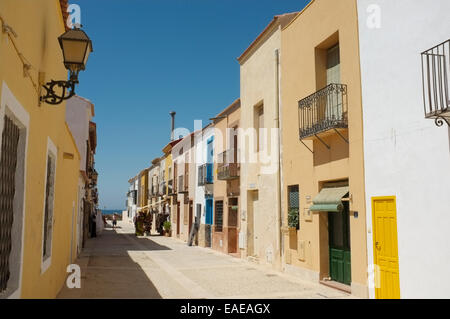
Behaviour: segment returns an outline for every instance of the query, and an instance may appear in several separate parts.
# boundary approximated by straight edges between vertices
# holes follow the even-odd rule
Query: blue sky
[[[275,15],[302,10],[308,0],[94,0],[70,0],[81,7],[81,24],[93,42],[94,51],[90,57],[86,71],[81,74],[77,94],[91,100],[95,105],[98,142],[96,157],[96,168],[99,174],[100,209],[124,209],[128,180],[144,168],[149,166],[152,159],[161,155],[161,151],[170,139],[170,110],[176,111],[176,126],[193,129],[194,120],[201,119],[207,124],[208,120],[239,97],[239,65],[236,59],[260,33]]]

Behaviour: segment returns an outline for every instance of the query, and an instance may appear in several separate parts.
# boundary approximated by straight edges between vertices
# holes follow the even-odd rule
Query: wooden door
[[[189,222],[188,220],[189,228],[189,233],[188,231],[189,235],[192,229],[193,219],[193,202],[191,199],[189,202]]]
[[[351,263],[350,240],[349,215],[349,207],[348,202],[344,202],[344,208],[343,212],[328,212],[329,236],[329,247],[330,269],[330,276],[332,280],[349,285],[351,284]]]
[[[377,267],[378,271],[375,277],[380,281],[376,284],[375,293],[377,299],[400,299],[399,268],[397,232],[396,211],[396,204],[395,197],[378,197],[372,199],[373,227],[374,263]]]

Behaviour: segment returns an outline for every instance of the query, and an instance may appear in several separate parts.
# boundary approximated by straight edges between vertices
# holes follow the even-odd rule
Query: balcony
[[[240,174],[239,173],[239,168],[238,163],[229,163],[227,164],[219,164],[218,167],[218,179],[221,180],[231,180],[239,178]]]
[[[201,165],[198,168],[198,186],[204,186],[208,184],[212,184],[213,182],[213,165],[212,163],[209,163]]]
[[[322,89],[299,101],[299,134],[300,140],[314,138],[320,133],[327,133],[333,130],[340,134],[338,130],[347,129],[348,127],[347,86],[344,84],[330,84]]]
[[[426,51],[421,54],[422,62],[422,73],[423,95],[425,118],[430,119],[434,119],[437,126],[442,126],[446,122],[450,127],[450,98],[449,93],[450,89],[449,85],[448,76],[450,72],[450,39]]]
[[[234,179],[239,178],[239,165],[234,160],[234,155],[233,157],[234,150],[228,150],[223,152],[218,155],[219,160],[221,160],[221,163],[218,163],[218,167],[217,172],[219,181],[220,180],[230,180]]]

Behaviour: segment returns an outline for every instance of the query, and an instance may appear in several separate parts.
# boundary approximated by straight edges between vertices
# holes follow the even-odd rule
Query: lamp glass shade
[[[92,52],[92,43],[88,36],[87,36],[85,32],[79,29],[71,29],[59,37],[60,45],[63,53],[64,61],[66,68],[73,70],[73,69],[84,70],[90,53]]]

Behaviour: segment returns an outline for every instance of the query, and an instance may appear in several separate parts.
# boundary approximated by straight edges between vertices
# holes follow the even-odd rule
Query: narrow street
[[[70,289],[64,286],[57,298],[219,298],[347,298],[352,297],[345,293],[322,285],[304,281],[285,274],[267,270],[256,264],[219,253],[207,248],[189,247],[178,239],[159,236],[136,238],[132,224],[123,222],[118,222],[119,229],[113,230],[108,226],[99,237],[90,239],[76,263],[81,267],[81,288]]]

